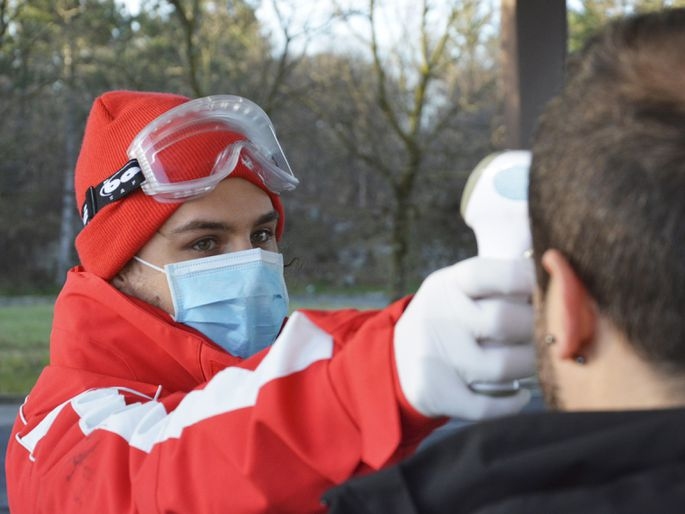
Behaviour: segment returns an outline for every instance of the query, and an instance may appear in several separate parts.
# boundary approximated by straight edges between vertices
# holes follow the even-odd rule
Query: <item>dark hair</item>
[[[685,371],[685,8],[632,16],[609,24],[569,60],[568,79],[563,92],[546,107],[535,134],[529,193],[531,221],[538,281],[544,292],[549,278],[539,264],[545,249],[556,248],[564,254],[597,303],[601,313],[623,332],[636,350],[651,362],[678,372]]]

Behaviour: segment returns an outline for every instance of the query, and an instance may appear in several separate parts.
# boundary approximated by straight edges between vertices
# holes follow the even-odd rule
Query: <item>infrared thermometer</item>
[[[518,258],[531,253],[532,241],[529,225],[527,196],[529,171],[531,156],[529,151],[517,150],[491,154],[479,163],[469,177],[462,196],[460,210],[465,223],[474,231],[479,256],[491,258]],[[518,380],[507,382],[474,382],[468,385],[473,390],[480,393],[494,395],[506,395],[516,393],[521,386]]]
[[[533,246],[529,226],[527,196],[529,168],[531,159],[529,151],[517,150],[492,154],[481,161],[468,178],[462,197],[460,209],[464,221],[475,233],[479,256],[491,258],[517,258],[522,256]]]

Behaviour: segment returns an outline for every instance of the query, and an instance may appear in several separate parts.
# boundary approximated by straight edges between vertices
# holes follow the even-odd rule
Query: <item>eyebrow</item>
[[[179,234],[199,230],[211,230],[230,231],[234,228],[229,224],[217,221],[198,219],[194,219],[170,231],[170,234]],[[279,220],[279,215],[277,211],[273,210],[256,218],[254,224],[256,226],[268,223]]]

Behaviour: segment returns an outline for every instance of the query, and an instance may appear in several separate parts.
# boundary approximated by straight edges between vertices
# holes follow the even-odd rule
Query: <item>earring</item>
[[[554,344],[556,341],[556,337],[551,334],[546,334],[543,339],[543,341],[547,346]]]
[[[575,356],[575,358],[574,359],[577,364],[582,365],[586,364],[586,360],[585,356],[578,354],[580,355]]]

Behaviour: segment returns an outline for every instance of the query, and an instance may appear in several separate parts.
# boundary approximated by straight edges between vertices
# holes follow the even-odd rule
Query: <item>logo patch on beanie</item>
[[[96,186],[92,186],[88,188],[84,204],[81,211],[82,219],[84,226],[94,217],[97,212],[106,206],[126,196],[132,192],[138,189],[144,180],[144,176],[137,160],[134,159],[127,162],[125,166]]]

